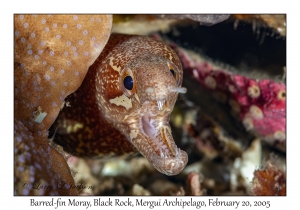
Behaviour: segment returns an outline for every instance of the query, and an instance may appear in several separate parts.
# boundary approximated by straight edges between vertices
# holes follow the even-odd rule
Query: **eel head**
[[[175,53],[171,51],[171,56],[162,56],[152,53],[147,53],[135,58],[130,61],[120,69],[115,68],[115,73],[118,73],[117,84],[120,91],[114,98],[110,98],[108,103],[103,99],[99,98],[99,103],[104,106],[99,107],[106,112],[104,114],[107,118],[107,120],[113,123],[114,127],[121,131],[142,155],[159,171],[167,175],[175,175],[181,172],[187,163],[188,159],[187,153],[179,149],[175,143],[171,133],[171,129],[169,124],[170,116],[179,93],[185,93],[186,89],[181,87],[182,79],[182,69],[181,64]],[[102,80],[101,84],[108,80],[101,76],[97,77]],[[109,63],[114,64],[112,58]],[[112,74],[109,75],[111,81]],[[109,106],[104,107],[105,103]],[[113,86],[107,86],[108,88]]]

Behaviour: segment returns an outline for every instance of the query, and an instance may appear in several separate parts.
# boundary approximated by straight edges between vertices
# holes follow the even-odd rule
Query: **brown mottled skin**
[[[108,154],[123,154],[138,151],[145,156],[154,167],[161,172],[171,176],[177,174],[183,169],[187,162],[187,154],[177,148],[171,134],[171,130],[168,121],[179,92],[184,92],[181,87],[182,77],[182,69],[180,61],[175,53],[163,43],[152,39],[148,37],[116,34],[112,34],[106,46],[96,61],[90,68],[80,88],[73,94],[66,98],[66,102],[70,102],[70,106],[63,109],[53,127],[56,131],[55,141],[63,146],[65,150],[75,155],[91,157]],[[124,85],[125,76],[131,76],[133,80],[133,89],[127,89]],[[174,71],[174,76],[170,71]]]

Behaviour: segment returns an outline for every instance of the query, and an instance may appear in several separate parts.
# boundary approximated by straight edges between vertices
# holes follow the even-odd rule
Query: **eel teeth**
[[[158,99],[157,103],[159,111],[160,109],[161,111],[165,102],[163,99],[163,101],[159,101]]]

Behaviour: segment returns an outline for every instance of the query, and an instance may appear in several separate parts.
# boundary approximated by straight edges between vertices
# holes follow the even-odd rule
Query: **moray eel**
[[[65,106],[53,126],[56,131],[55,142],[63,146],[66,151],[74,155],[91,157],[106,154],[122,154],[139,151],[158,171],[167,175],[175,175],[182,171],[188,160],[187,154],[176,146],[172,136],[169,122],[170,116],[179,93],[185,93],[186,89],[181,87],[183,74],[180,60],[170,47],[161,42],[148,37],[131,35],[112,34],[107,44],[101,54],[90,68],[80,88],[73,94],[65,99],[69,106]]]

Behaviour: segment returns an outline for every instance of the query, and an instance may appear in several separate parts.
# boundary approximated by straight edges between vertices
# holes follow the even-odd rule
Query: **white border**
[[[298,173],[300,173],[298,161],[298,157],[300,146],[298,147],[300,140],[299,136],[300,116],[299,112],[300,106],[299,102],[300,94],[299,81],[300,77],[299,64],[299,22],[300,18],[297,4],[289,3],[286,1],[259,1],[255,0],[249,1],[226,1],[222,0],[214,1],[204,1],[199,0],[191,1],[187,0],[181,1],[164,1],[160,0],[142,1],[98,1],[37,1],[29,0],[7,1],[1,1],[0,9],[1,13],[0,23],[1,29],[0,37],[1,45],[0,55],[1,61],[1,107],[1,154],[1,180],[0,185],[1,199],[0,206],[4,209],[10,209],[4,207],[20,207],[23,209],[29,208],[29,197],[13,197],[13,97],[13,14],[18,13],[118,13],[204,13],[287,13],[287,115],[287,137],[288,141],[287,148],[287,158],[288,162],[287,169],[287,197],[260,197],[256,198],[250,197],[227,197],[221,198],[227,200],[253,200],[258,199],[263,200],[267,199],[272,201],[271,209],[287,208],[289,206],[295,206],[298,199],[299,187]],[[147,197],[143,200],[163,199],[165,197]],[[82,200],[94,198],[83,197],[85,198],[77,198]],[[203,197],[206,201],[211,197]],[[34,199],[44,199],[40,197]],[[166,207],[154,208],[161,209]]]

